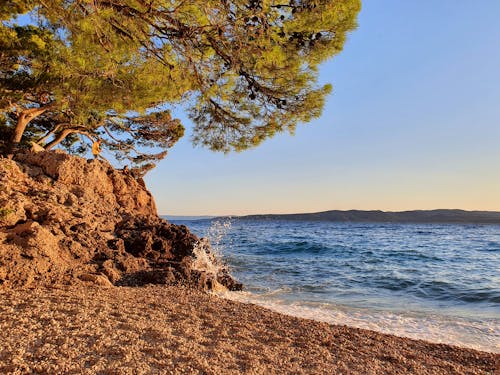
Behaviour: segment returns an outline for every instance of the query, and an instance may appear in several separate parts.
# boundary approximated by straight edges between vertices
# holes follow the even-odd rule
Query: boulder
[[[159,284],[178,284],[204,290],[226,288],[232,290],[241,289],[241,285],[232,278],[227,269],[211,252],[210,246],[189,231],[188,227],[171,224],[157,215],[155,203],[151,193],[139,182],[130,175],[115,169],[106,161],[88,160],[57,151],[40,151],[15,154],[14,160],[0,159],[0,285],[4,287],[50,284],[92,283],[100,286]],[[200,256],[205,261],[200,263]]]

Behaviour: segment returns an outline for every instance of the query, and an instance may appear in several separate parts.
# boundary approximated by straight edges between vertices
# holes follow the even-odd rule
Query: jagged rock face
[[[0,159],[0,283],[3,287],[42,284],[89,282],[104,285],[142,285],[147,283],[164,284],[182,284],[202,289],[218,288],[224,286],[231,290],[241,289],[241,285],[234,281],[225,267],[221,265],[210,252],[209,248],[185,227],[171,224],[157,216],[154,200],[149,192],[131,176],[115,169],[108,163],[96,160],[86,160],[59,152],[20,153],[12,160]],[[211,259],[213,267],[209,270],[196,266],[200,251]]]

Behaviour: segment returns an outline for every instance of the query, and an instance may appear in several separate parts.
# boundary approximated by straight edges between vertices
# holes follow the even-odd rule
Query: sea
[[[238,301],[260,305],[285,314],[337,324],[368,329],[400,336],[500,353],[500,225],[405,224],[385,223],[352,223],[267,220],[224,219],[170,220],[174,223],[187,225],[196,235],[210,239],[213,250],[229,268],[233,276],[244,284],[244,292],[225,292],[223,297]]]

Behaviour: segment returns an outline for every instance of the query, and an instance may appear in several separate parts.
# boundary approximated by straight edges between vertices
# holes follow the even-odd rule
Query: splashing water
[[[199,271],[203,271],[215,278],[222,270],[227,269],[227,266],[220,261],[222,254],[222,241],[231,227],[231,222],[229,218],[221,221],[214,221],[207,231],[207,237],[201,238],[193,250],[194,256],[193,268]]]
[[[206,236],[209,240],[211,244],[212,250],[216,257],[220,259],[223,255],[223,250],[224,246],[228,246],[226,237],[232,226],[231,218],[224,218],[224,219],[212,221],[210,226],[206,232]],[[223,245],[223,241],[226,243]]]
[[[221,269],[221,267],[218,263],[216,258],[211,249],[210,243],[208,239],[202,238],[195,246],[193,250],[194,260],[192,264],[192,268],[196,270],[205,272],[211,276],[216,277]]]

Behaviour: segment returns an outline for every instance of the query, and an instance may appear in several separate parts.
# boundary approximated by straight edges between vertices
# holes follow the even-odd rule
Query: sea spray
[[[193,266],[200,271],[204,271],[214,276],[216,276],[222,268],[227,269],[227,265],[223,261],[223,241],[231,227],[231,221],[230,217],[225,219],[217,220],[212,221],[210,226],[206,231],[205,237],[201,238],[199,242],[194,249],[195,258]]]
[[[192,264],[193,269],[204,272],[215,280],[222,274],[229,274],[228,265],[223,260],[222,241],[231,227],[231,222],[229,218],[225,220],[221,220],[213,221],[212,224],[207,231],[206,237],[200,239],[193,250],[194,256],[194,260]],[[213,290],[221,290],[221,288],[213,288]]]
[[[192,264],[192,268],[199,271],[202,271],[215,278],[216,278],[219,273],[223,267],[217,259],[209,240],[206,238],[202,238],[195,246],[193,250],[194,260]]]
[[[227,244],[227,235],[230,230],[232,226],[232,222],[230,217],[226,218],[212,221],[210,226],[206,232],[206,236],[209,240],[211,245],[212,251],[218,259],[222,259],[224,255],[223,252],[225,246],[230,246],[230,244]]]

